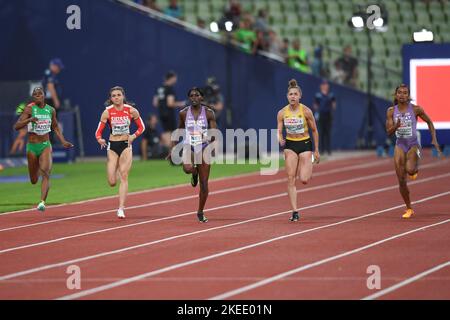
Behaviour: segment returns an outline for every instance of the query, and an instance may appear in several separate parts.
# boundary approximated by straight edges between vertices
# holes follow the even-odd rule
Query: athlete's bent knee
[[[183,170],[186,174],[190,174],[193,173],[193,166],[191,165],[183,165]]]
[[[288,178],[288,185],[295,185],[296,180],[296,176],[294,175],[289,175]]]
[[[302,184],[306,185],[309,181],[309,178],[300,178]]]

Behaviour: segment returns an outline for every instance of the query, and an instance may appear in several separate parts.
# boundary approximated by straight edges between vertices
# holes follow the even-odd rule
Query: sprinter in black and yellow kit
[[[279,111],[277,117],[278,139],[281,146],[284,147],[284,152],[286,172],[288,176],[288,193],[293,213],[289,221],[299,221],[299,214],[297,210],[297,199],[296,180],[298,176],[302,183],[306,184],[312,176],[312,162],[319,163],[320,159],[319,148],[318,144],[319,137],[314,117],[312,111],[307,107],[300,103],[302,92],[295,79],[291,79],[289,83],[287,97],[289,104]],[[314,155],[312,156],[313,151],[312,142],[308,132],[310,128],[314,139]],[[283,138],[283,127],[286,132],[286,139]]]

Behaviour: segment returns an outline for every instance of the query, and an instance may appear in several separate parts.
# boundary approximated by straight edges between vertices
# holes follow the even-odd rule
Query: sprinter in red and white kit
[[[145,131],[145,126],[139,114],[138,110],[126,102],[125,93],[123,88],[117,86],[110,89],[110,96],[107,102],[108,107],[103,111],[95,136],[102,149],[107,146],[107,174],[108,182],[111,187],[115,186],[117,182],[117,172],[120,178],[119,195],[119,208],[116,215],[121,219],[125,218],[124,210],[126,197],[128,190],[128,176],[132,163],[132,142]],[[103,130],[107,123],[110,128],[110,134],[108,143],[102,137]],[[130,129],[131,119],[135,122],[138,128],[135,133],[130,135]]]

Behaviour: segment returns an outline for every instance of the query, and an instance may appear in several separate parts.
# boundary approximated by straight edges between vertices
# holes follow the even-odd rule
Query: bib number
[[[401,120],[401,124],[399,128],[396,131],[396,137],[399,138],[410,138],[413,136],[412,127],[412,121],[410,120]]]
[[[284,121],[284,123],[287,133],[292,134],[302,134],[305,132],[303,118],[285,118]]]
[[[116,125],[113,127],[112,134],[115,135],[122,135],[129,134],[129,128],[128,124],[123,124],[125,125]]]
[[[193,132],[190,136],[190,144],[191,146],[195,146],[201,144],[202,144],[203,140],[202,137],[202,133],[200,132]]]

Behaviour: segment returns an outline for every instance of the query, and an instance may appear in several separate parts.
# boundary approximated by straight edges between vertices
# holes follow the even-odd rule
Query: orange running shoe
[[[418,173],[413,174],[415,175],[409,175],[409,179],[412,180],[416,180],[418,175]]]
[[[411,209],[407,209],[403,215],[402,214],[402,218],[408,219],[409,218],[414,214],[414,211]]]

